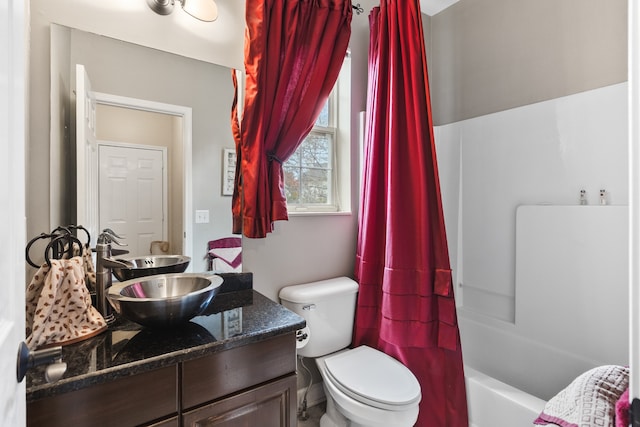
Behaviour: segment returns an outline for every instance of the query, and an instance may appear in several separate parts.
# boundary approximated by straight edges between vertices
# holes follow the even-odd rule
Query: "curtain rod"
[[[359,15],[364,12],[364,10],[361,6],[360,3],[356,3],[358,4],[352,5],[352,7],[358,16]]]

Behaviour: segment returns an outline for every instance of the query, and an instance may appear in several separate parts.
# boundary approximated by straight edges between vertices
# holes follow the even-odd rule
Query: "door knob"
[[[64,373],[66,369],[66,363],[61,363],[62,353],[62,346],[53,347],[41,350],[31,351],[23,341],[19,346],[17,358],[17,368],[16,370],[18,383],[22,381],[29,369],[39,365],[52,364],[52,369],[47,369],[46,373],[47,381],[54,381],[60,378]]]

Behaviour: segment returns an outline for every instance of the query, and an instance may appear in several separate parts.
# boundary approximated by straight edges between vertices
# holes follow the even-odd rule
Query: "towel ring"
[[[30,265],[35,268],[39,268],[40,266],[34,263],[31,259],[29,254],[31,246],[38,240],[48,238],[52,238],[53,236],[54,235],[43,233],[41,233],[41,234],[37,236],[29,241],[26,247],[25,254],[26,260],[29,264]]]
[[[68,253],[69,257],[73,257],[73,243],[77,243],[82,248],[82,244],[79,239],[71,234],[66,234],[64,235],[59,235],[52,239],[45,250],[45,261],[50,268],[51,264],[49,254],[50,249],[56,255],[55,251],[55,247],[61,244],[60,240],[64,239],[68,239]],[[64,242],[62,242],[62,247],[64,247]]]
[[[86,228],[81,225],[74,225],[72,224],[65,227],[64,226],[60,226],[53,230],[51,234],[55,234],[58,231],[63,231],[68,234],[72,234],[70,230],[81,230],[85,232],[87,238],[86,242],[85,247],[89,247],[90,245],[91,240],[91,236],[89,232]]]
[[[30,256],[30,249],[37,240],[44,239],[51,239],[45,250],[45,259],[50,267],[50,259],[49,252],[51,251],[52,258],[56,259],[60,258],[66,251],[71,258],[73,255],[73,243],[77,243],[79,249],[82,250],[83,246],[88,248],[90,245],[91,237],[89,231],[81,225],[69,225],[68,227],[60,226],[54,229],[50,234],[42,233],[29,241],[25,250],[25,257],[28,264],[35,268],[41,267],[33,262]],[[87,242],[83,245],[81,241],[72,234],[71,230],[80,230],[84,231],[87,237]],[[67,240],[62,240],[67,237]]]
[[[55,237],[62,235],[71,235],[71,231],[69,227],[60,226],[51,231],[51,237],[53,242]],[[53,249],[53,258],[58,258],[64,253],[65,249],[64,242],[59,242]],[[63,232],[63,234],[58,234],[59,230]]]
[[[86,236],[87,237],[85,246],[88,248],[89,248],[91,240],[91,236],[88,230],[89,229],[87,229],[81,225],[78,225],[74,226],[69,226],[70,228],[72,227],[77,230],[81,230],[85,232]]]

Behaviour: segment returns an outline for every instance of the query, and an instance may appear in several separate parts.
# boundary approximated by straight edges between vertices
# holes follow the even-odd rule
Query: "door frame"
[[[181,117],[183,119],[182,134],[183,173],[184,177],[183,182],[183,230],[182,255],[192,257],[193,248],[192,247],[193,241],[192,237],[193,221],[191,213],[193,204],[192,187],[192,109],[188,107],[116,95],[99,92],[94,92],[96,104],[98,104],[164,114]]]
[[[629,355],[630,377],[629,399],[632,403],[633,417],[631,424],[635,425],[640,418],[640,364],[640,237],[640,94],[640,55],[638,51],[640,47],[640,5],[635,1],[628,1],[628,77],[629,81],[628,94],[628,136],[629,158],[629,275]]]
[[[25,162],[27,142],[28,72],[26,60],[28,56],[28,42],[26,38],[29,19],[28,5],[22,0],[9,0],[0,7],[0,36],[4,40],[0,45],[0,84],[3,88],[0,94],[0,178],[3,182],[0,192],[3,202],[0,208],[0,234],[3,239],[0,261],[5,285],[5,291],[0,302],[0,363],[2,367],[0,393],[0,416],[3,424],[20,427],[25,425],[26,411],[25,379],[18,383],[15,368],[19,343],[25,339],[25,273],[24,247],[26,240],[26,167]]]

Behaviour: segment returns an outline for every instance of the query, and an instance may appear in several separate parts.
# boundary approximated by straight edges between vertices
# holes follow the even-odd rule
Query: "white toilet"
[[[420,385],[409,369],[395,359],[379,351],[366,346],[348,349],[351,343],[358,284],[351,279],[344,277],[322,281],[285,287],[279,293],[281,304],[306,319],[307,327],[299,332],[298,355],[315,359],[322,378],[327,401],[327,409],[320,422],[320,427],[412,427],[417,420],[421,395]]]

